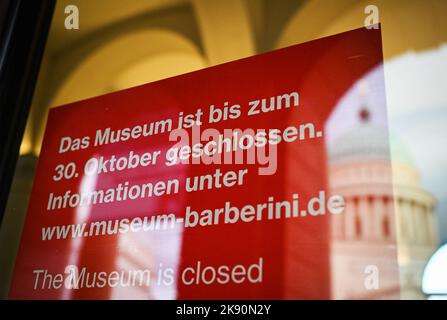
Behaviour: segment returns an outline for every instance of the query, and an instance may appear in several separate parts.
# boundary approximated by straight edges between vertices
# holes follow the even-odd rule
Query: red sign
[[[344,197],[332,193],[328,185],[328,157],[326,146],[325,124],[342,96],[363,76],[382,63],[380,30],[368,30],[364,28],[271,52],[51,109],[46,130],[10,291],[10,298],[29,299],[254,299],[331,298],[331,220],[333,216],[344,216]]]

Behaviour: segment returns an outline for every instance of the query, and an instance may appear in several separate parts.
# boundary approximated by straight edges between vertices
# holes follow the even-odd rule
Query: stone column
[[[431,207],[431,206],[427,208],[427,220],[429,232],[429,237],[430,245],[436,245],[438,244],[438,240],[436,226],[436,219],[433,207]]]
[[[213,65],[230,61],[253,55],[256,51],[255,41],[250,21],[250,17],[247,5],[245,1],[233,0],[218,1],[214,0],[193,0],[192,2],[197,18],[199,30],[204,44],[205,53],[210,64]]]
[[[362,228],[362,234],[361,238],[366,240],[371,239],[373,226],[372,225],[371,220],[372,222],[371,215],[371,204],[368,198],[366,197],[362,197],[359,199],[358,208],[358,213],[360,216]]]
[[[416,203],[415,206],[416,224],[417,244],[420,245],[427,245],[430,231],[428,227],[426,216],[426,209],[424,205],[422,204]]]
[[[411,204],[411,226],[413,235],[413,239],[411,243],[412,243],[416,245],[420,244],[421,240],[420,230],[421,226],[419,224],[419,206],[417,203],[413,202]]]

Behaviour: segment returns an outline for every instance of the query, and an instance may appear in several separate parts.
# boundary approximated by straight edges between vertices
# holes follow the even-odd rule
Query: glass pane
[[[320,0],[257,0],[241,1],[169,0],[92,1],[58,0],[0,234],[0,283],[2,296],[41,298],[159,299],[227,297],[238,290],[241,298],[420,299],[447,294],[445,277],[430,271],[423,291],[423,273],[430,258],[447,240],[446,152],[444,146],[447,96],[443,87],[447,71],[447,23],[443,15],[447,8],[447,2],[438,0],[417,1],[399,0],[388,1]],[[278,146],[275,175],[252,175],[252,165],[245,181],[243,175],[246,165],[204,164],[157,165],[105,175],[85,173],[75,177],[77,167],[92,158],[124,158],[128,166],[134,154],[160,152],[163,160],[174,143],[167,140],[170,130],[162,131],[163,140],[152,134],[145,146],[125,142],[92,149],[87,142],[75,138],[94,137],[97,129],[110,127],[113,132],[145,123],[159,126],[159,121],[197,113],[199,106],[207,117],[211,109],[240,104],[243,111],[254,100],[279,103],[285,93],[290,107],[247,117],[236,118],[211,126],[216,129],[281,129],[304,133],[306,143]],[[96,236],[62,236],[47,247],[42,237],[46,227],[71,226],[143,217],[146,209],[183,215],[193,209],[199,218],[205,208],[225,210],[226,200],[240,209],[249,204],[269,205],[288,198],[290,207],[298,194],[302,205],[321,202],[319,190],[324,190],[325,202],[333,195],[341,196],[344,212],[319,219],[264,221],[229,225],[221,224],[188,230],[184,227]],[[201,182],[213,184],[213,190],[193,193],[165,194],[153,200],[121,202],[111,206],[68,204],[77,200],[64,192],[78,193],[147,183],[189,178],[232,169],[242,185],[222,190],[216,186],[215,176]],[[51,284],[58,273],[72,274],[74,265],[80,273],[84,264],[93,272],[116,272],[120,278],[123,271],[166,270],[165,285],[104,286],[89,290],[78,290],[41,283],[46,275],[28,270],[51,270]],[[206,283],[222,265],[228,266],[230,284]],[[62,164],[63,184],[41,182],[58,174],[57,164]],[[243,284],[230,276],[238,262],[245,273]],[[315,124],[316,132],[321,129],[322,137],[309,134],[304,124]],[[209,267],[204,279],[191,277]],[[432,282],[445,285],[433,293]],[[187,285],[192,278],[199,282],[195,287]],[[38,282],[38,290],[24,289]],[[71,140],[61,138],[76,133]],[[26,215],[31,222],[24,228]],[[25,240],[18,254],[21,237]],[[160,280],[154,272],[152,281]],[[220,221],[214,210],[213,219]]]

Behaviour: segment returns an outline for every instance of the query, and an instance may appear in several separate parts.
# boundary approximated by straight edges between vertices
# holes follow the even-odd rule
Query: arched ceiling
[[[206,61],[198,54],[183,52],[170,52],[148,57],[128,67],[121,73],[116,76],[115,79],[111,80],[110,90],[113,91],[124,89],[163,79],[201,69],[207,67]]]
[[[176,33],[159,29],[161,30],[141,30],[125,34],[112,40],[99,47],[93,52],[85,57],[78,65],[65,79],[59,90],[57,90],[49,104],[51,106],[55,106],[109,92],[110,80],[118,74],[123,72],[142,60],[157,55],[174,53],[185,53],[195,55],[200,55],[199,51],[193,43]]]

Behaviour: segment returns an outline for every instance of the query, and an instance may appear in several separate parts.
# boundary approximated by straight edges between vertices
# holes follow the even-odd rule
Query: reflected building
[[[435,210],[436,200],[430,192],[422,188],[419,173],[413,164],[403,145],[398,143],[395,138],[391,143],[393,171],[394,194],[398,221],[397,227],[401,284],[401,297],[404,299],[424,299],[426,298],[421,289],[422,283],[422,276],[426,265],[432,254],[436,251],[439,243],[436,226],[437,224]]]
[[[427,261],[437,246],[434,217],[435,198],[420,186],[419,176],[405,148],[396,137],[388,136],[388,130],[372,123],[368,109],[364,108],[359,112],[359,124],[348,132],[338,137],[329,151],[330,157],[329,181],[332,194],[341,194],[346,200],[345,213],[333,217],[331,225],[332,273],[333,299],[378,299],[399,298],[408,299],[425,299],[421,287],[422,272]],[[377,268],[378,288],[367,288],[368,277]],[[396,242],[400,277],[392,270],[395,264]],[[400,288],[396,281],[400,278]],[[390,148],[392,156],[390,162]]]
[[[119,237],[118,244],[120,254],[116,257],[116,269],[129,272],[134,272],[134,270],[155,270],[155,266],[156,262],[151,251],[148,250],[141,238],[141,234],[133,233],[128,233]],[[111,296],[111,300],[145,300],[154,299],[150,286],[143,282],[144,286],[118,286],[113,289]],[[150,283],[154,283],[156,280],[156,275],[152,272],[150,275]]]

